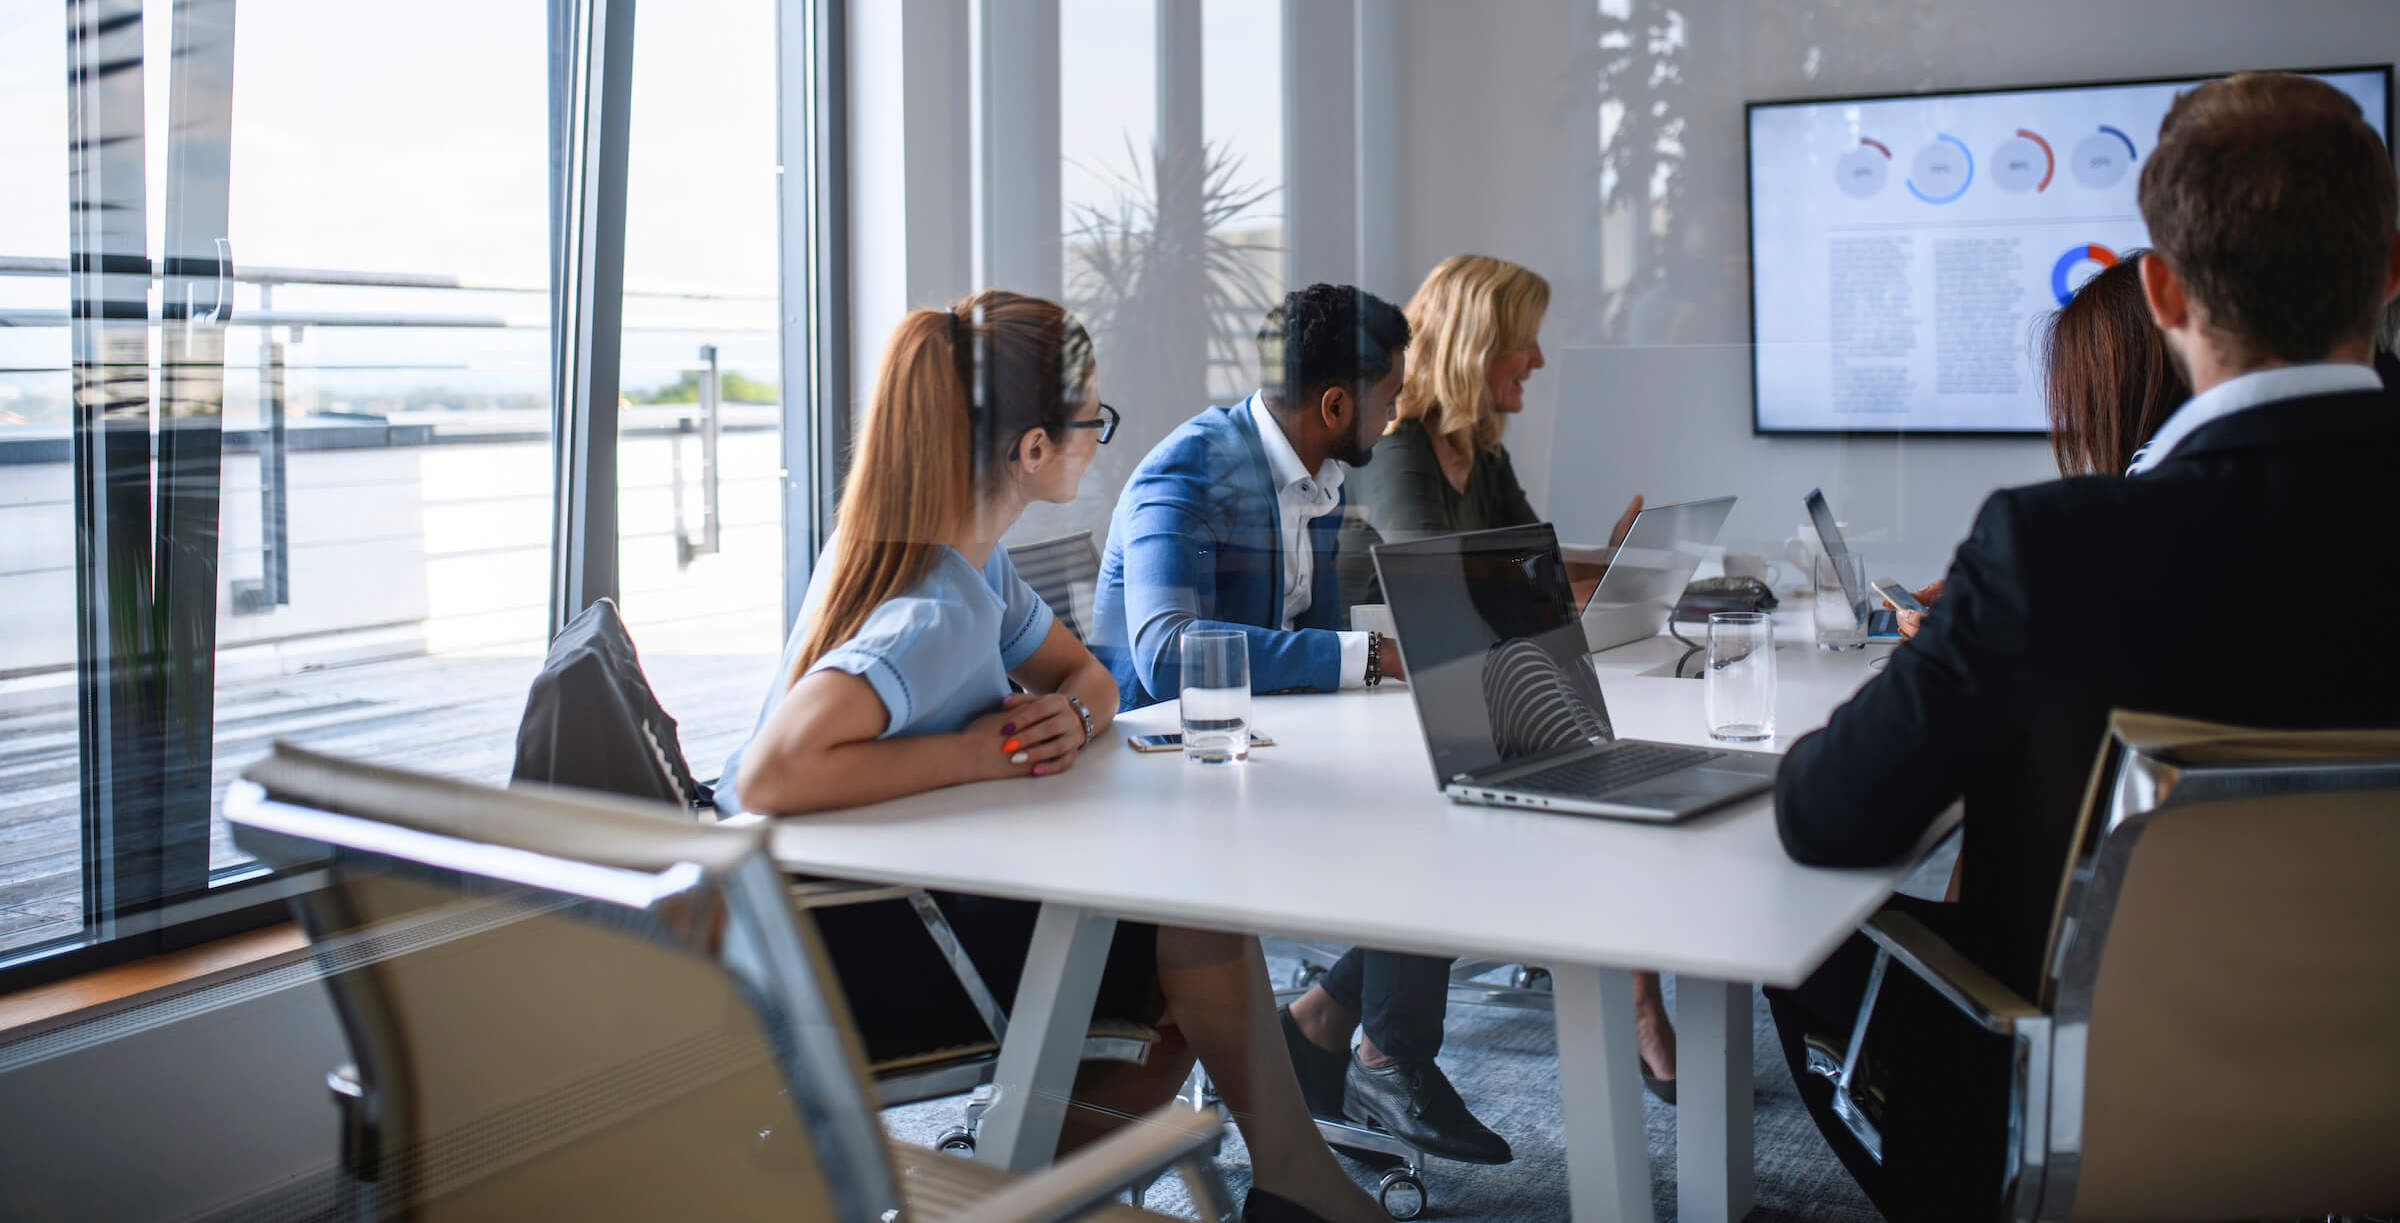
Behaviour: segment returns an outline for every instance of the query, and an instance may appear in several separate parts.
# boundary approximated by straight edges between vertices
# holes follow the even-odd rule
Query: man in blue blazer
[[[1159,442],[1129,478],[1115,508],[1098,580],[1091,648],[1118,681],[1123,709],[1153,704],[1179,695],[1180,635],[1188,627],[1246,631],[1253,692],[1328,691],[1363,685],[1370,669],[1370,634],[1340,631],[1345,619],[1332,560],[1342,520],[1342,464],[1361,465],[1392,416],[1408,337],[1406,321],[1390,304],[1351,288],[1319,284],[1288,295],[1261,333],[1262,371],[1271,383],[1237,405],[1205,409]],[[1378,679],[1401,675],[1397,646],[1386,641],[1374,653]]]
[[[1236,629],[1247,634],[1253,691],[1323,691],[1366,686],[1403,675],[1397,644],[1372,633],[1345,631],[1334,561],[1342,516],[1342,464],[1363,465],[1392,416],[1409,338],[1408,323],[1392,305],[1351,287],[1318,284],[1288,295],[1260,332],[1262,389],[1238,405],[1205,409],[1155,446],[1127,482],[1115,509],[1099,575],[1090,648],[1115,675],[1126,709],[1178,696],[1181,634],[1192,627]],[[1433,1154],[1472,1162],[1501,1163],[1512,1158],[1508,1144],[1474,1117],[1435,1063],[1447,1000],[1448,960],[1354,949],[1280,1019],[1311,1112],[1377,1123]],[[1363,1025],[1366,1038],[1355,1057],[1348,1055],[1350,1033]]]

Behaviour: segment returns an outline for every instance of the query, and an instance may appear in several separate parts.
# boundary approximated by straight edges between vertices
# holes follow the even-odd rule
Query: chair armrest
[[[1891,955],[1892,960],[1931,986],[1941,997],[1985,1030],[2005,1036],[2014,1032],[2017,1021],[2040,1017],[2040,1012],[1910,914],[1888,907],[1872,916],[1861,928],[1863,933]]]
[[[1108,1203],[1119,1191],[1150,1180],[1185,1161],[1213,1155],[1222,1142],[1225,1117],[1219,1107],[1196,1111],[1180,1104],[1169,1104],[1041,1172],[1020,1180],[954,1217],[953,1223],[1059,1223]]]

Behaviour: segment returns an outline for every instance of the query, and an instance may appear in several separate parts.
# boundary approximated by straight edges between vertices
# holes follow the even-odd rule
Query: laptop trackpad
[[[1734,767],[1722,767],[1718,764],[1676,771],[1608,795],[1608,802],[1689,814],[1770,788],[1773,778],[1773,760],[1768,759],[1764,769],[1743,766],[1748,762],[1720,762]]]

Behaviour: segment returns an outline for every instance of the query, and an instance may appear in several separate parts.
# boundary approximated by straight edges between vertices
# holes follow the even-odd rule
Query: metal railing
[[[294,267],[236,265],[228,281],[256,289],[256,308],[236,310],[227,293],[219,323],[258,328],[259,425],[253,430],[225,431],[227,443],[258,453],[261,521],[260,577],[231,582],[229,613],[258,615],[291,602],[288,457],[291,444],[287,402],[288,346],[301,343],[308,328],[547,331],[548,319],[524,320],[493,313],[358,311],[274,308],[274,292],[281,285],[547,296],[548,287],[476,282],[456,275]],[[637,366],[655,372],[698,373],[696,418],[679,412],[673,422],[654,427],[676,435],[697,431],[702,512],[697,532],[687,523],[683,503],[684,461],[680,443],[671,450],[670,474],[678,568],[718,551],[722,527],[718,450],[725,428],[718,336],[776,333],[773,326],[628,322],[626,332],[706,334],[695,364]],[[629,301],[660,302],[774,303],[774,296],[650,288],[625,292]],[[65,307],[0,307],[0,328],[65,328],[71,312]],[[0,276],[66,278],[72,269],[65,258],[0,255]],[[428,445],[441,441],[428,429],[383,430],[380,445]],[[63,447],[36,446],[25,458],[47,462],[63,456]],[[384,370],[474,368],[445,364],[375,366]],[[469,433],[454,441],[499,441],[490,434]],[[154,282],[165,274],[160,261],[150,262]],[[153,302],[152,321],[159,321],[163,311]]]

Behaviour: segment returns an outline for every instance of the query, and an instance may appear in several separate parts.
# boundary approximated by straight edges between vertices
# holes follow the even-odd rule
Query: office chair
[[[276,867],[324,869],[329,885],[294,902],[318,952],[354,1061],[328,1077],[341,1108],[341,1178],[332,1213],[352,1217],[791,1218],[855,1220],[1153,1218],[1109,1199],[1170,1167],[1181,1173],[1207,1218],[1230,1218],[1234,1207],[1210,1160],[1222,1139],[1223,1116],[1168,1107],[1033,1178],[887,1141],[864,1078],[859,1041],[809,923],[796,920],[762,826],[708,826],[660,820],[648,805],[547,787],[502,790],[337,760],[280,745],[236,784],[225,806],[237,845]],[[419,927],[412,951],[379,955],[355,935],[401,923]]]
[[[695,782],[679,746],[676,721],[660,705],[641,668],[635,645],[612,600],[598,599],[557,635],[528,694],[511,781],[576,788],[675,804],[658,815],[690,819],[697,805],[705,817],[710,791]],[[945,961],[980,1022],[980,1029],[938,1046],[894,1046],[879,1033],[866,1034],[876,1049],[868,1061],[880,1102],[887,1107],[973,1092],[962,1122],[940,1136],[941,1149],[972,1155],[982,1119],[991,1105],[989,1091],[1007,1018],[933,897],[922,889],[800,879],[789,890],[794,905],[814,911],[867,903],[907,907]],[[1153,1028],[1128,1019],[1096,1017],[1086,1041],[1083,1060],[1143,1063],[1160,1037]]]
[[[2006,1176],[1973,1205],[2016,1220],[2284,1218],[2390,1210],[2400,1191],[2400,895],[2390,876],[2400,857],[2400,731],[2257,731],[2120,711],[2113,716],[2064,875],[2040,997],[2024,1000],[1908,914],[1887,908],[1861,927],[1878,948],[1858,1020],[1841,1059],[1811,1048],[1809,1071],[1834,1082],[1834,1111],[1869,1158],[1882,1162],[1883,1137],[1857,1097],[1855,1076],[1882,980],[1894,967],[1921,979],[1952,1008],[2014,1047]]]
[[[1011,561],[1021,578],[1036,591],[1077,641],[1088,642],[1087,627],[1091,622],[1101,558],[1089,530],[1008,548]]]

